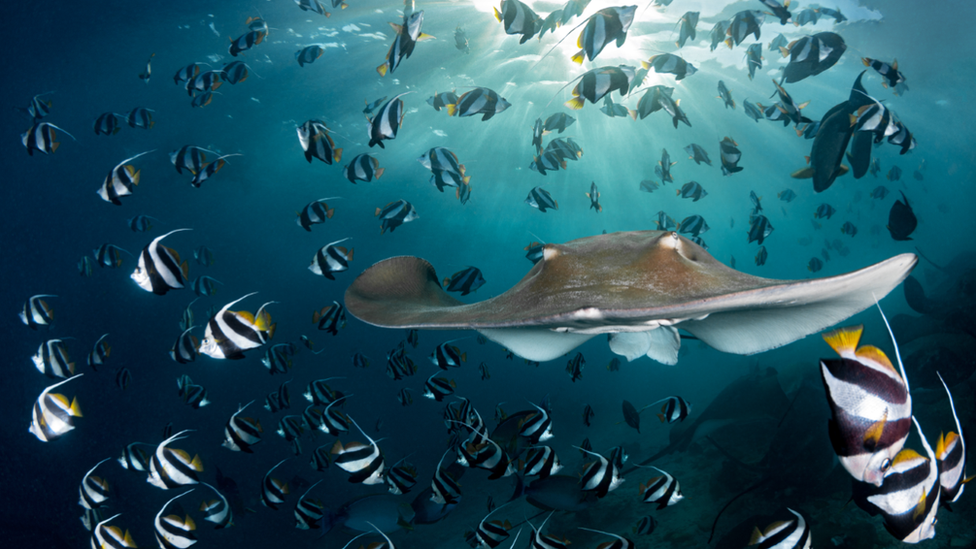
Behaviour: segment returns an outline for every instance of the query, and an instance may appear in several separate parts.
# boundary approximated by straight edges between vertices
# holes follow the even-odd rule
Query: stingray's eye
[[[891,464],[891,460],[887,458],[882,462],[881,467],[881,472],[885,472],[890,468]]]
[[[672,231],[670,236],[674,239],[677,240],[679,237],[678,233],[674,231]]]

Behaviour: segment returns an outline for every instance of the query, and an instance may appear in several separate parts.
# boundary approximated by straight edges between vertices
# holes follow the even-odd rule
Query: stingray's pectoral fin
[[[434,269],[428,262],[420,258],[409,256],[398,256],[379,262],[362,273],[347,290],[345,296],[346,307],[353,315],[367,323],[383,327],[463,328],[443,322],[444,312],[465,305],[460,301],[452,297],[442,289]]]
[[[737,354],[755,354],[787,344],[840,322],[874,304],[876,298],[881,299],[905,279],[917,262],[915,254],[903,254],[860,270],[837,276],[783,284],[732,294],[723,298],[725,311],[717,310],[702,319],[682,322],[680,326],[717,350]]]
[[[662,326],[652,330],[641,332],[625,332],[611,334],[609,342],[610,350],[616,354],[623,356],[630,362],[642,356],[646,356],[658,362],[668,365],[676,365],[681,342],[679,332],[672,326]]]
[[[592,333],[557,332],[547,328],[520,327],[516,328],[481,328],[477,330],[491,340],[510,350],[517,355],[526,359],[541,362],[555,359],[569,352],[597,335]]]

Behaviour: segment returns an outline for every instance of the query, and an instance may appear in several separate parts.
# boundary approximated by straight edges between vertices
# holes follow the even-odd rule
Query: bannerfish
[[[542,19],[529,6],[518,0],[501,0],[500,8],[494,8],[494,15],[497,21],[502,23],[506,34],[511,35],[522,35],[519,44],[523,44],[535,35],[542,25]],[[467,40],[462,31],[460,36],[464,37],[463,47],[457,48],[467,50]]]
[[[31,157],[34,151],[38,151],[47,154],[55,153],[61,143],[57,139],[57,131],[63,132],[70,137],[75,140],[74,136],[61,128],[46,122],[35,122],[27,131],[21,135],[21,142]]]
[[[382,148],[386,148],[382,141],[395,139],[403,119],[403,101],[399,98],[411,92],[405,92],[395,96],[382,106],[377,114],[373,118],[368,118],[369,124],[368,131],[368,135],[370,139],[369,146],[379,145]]]
[[[902,450],[911,428],[911,397],[904,369],[899,358],[900,374],[881,350],[873,346],[857,347],[863,330],[862,325],[834,330],[823,335],[826,342],[840,355],[840,359],[821,359],[821,376],[827,393],[832,415],[828,430],[833,447],[842,465],[856,480],[878,486],[882,485],[896,455]]]
[[[594,104],[606,95],[616,90],[622,96],[626,95],[630,89],[635,77],[634,67],[621,65],[616,67],[606,67],[590,70],[580,77],[581,79],[573,89],[574,98],[566,102],[566,106],[575,110],[581,109],[586,101]]]
[[[271,320],[270,314],[266,310],[266,306],[275,302],[268,302],[262,305],[256,314],[245,311],[230,311],[230,307],[256,293],[250,293],[225,305],[208,321],[203,341],[197,351],[217,359],[244,359],[244,351],[262,346],[273,338],[276,325]]]
[[[188,266],[185,260],[181,262],[179,254],[172,249],[160,244],[161,240],[174,233],[191,230],[192,229],[177,229],[156,238],[142,250],[139,256],[137,267],[130,276],[140,288],[158,295],[164,295],[171,290],[184,288],[188,277]]]

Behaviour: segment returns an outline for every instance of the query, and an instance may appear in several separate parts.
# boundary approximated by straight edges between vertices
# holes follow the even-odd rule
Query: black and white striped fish
[[[881,486],[893,459],[901,451],[910,432],[912,411],[908,382],[902,366],[900,374],[881,350],[873,346],[857,347],[864,326],[839,328],[823,335],[828,344],[840,355],[841,359],[825,359],[820,361],[821,373],[832,415],[828,430],[833,447],[841,463],[856,480]]]
[[[369,147],[376,145],[385,148],[383,141],[395,139],[397,135],[403,116],[403,101],[399,98],[411,92],[405,92],[395,96],[383,105],[374,117],[369,118],[368,137],[370,138]]]
[[[186,438],[183,434],[191,431],[185,430],[173,435],[161,442],[157,447],[150,462],[149,475],[147,481],[151,484],[164,490],[190,484],[195,484],[199,482],[197,474],[203,471],[203,465],[201,459],[196,455],[191,459],[187,453],[182,450],[169,448],[168,444]]]
[[[116,135],[121,129],[122,121],[125,117],[116,113],[110,112],[106,112],[99,115],[93,122],[93,130],[96,135]]]
[[[937,457],[925,437],[914,415],[912,419],[922,441],[927,457],[922,456],[912,449],[902,449],[892,460],[884,475],[883,485],[877,486],[866,483],[855,483],[852,498],[857,505],[872,515],[880,514],[884,519],[886,529],[896,538],[907,543],[916,543],[934,537],[941,492]]]
[[[296,528],[305,530],[310,529],[316,529],[320,528],[320,523],[325,513],[324,506],[320,500],[309,498],[308,495],[315,487],[323,481],[319,480],[307,489],[297,503],[294,511],[294,515],[296,520]]]
[[[296,223],[307,231],[311,232],[311,225],[324,223],[327,219],[331,219],[334,214],[334,208],[330,208],[326,201],[340,198],[342,197],[327,197],[308,203],[297,216]]]
[[[425,391],[422,396],[439,402],[443,401],[444,397],[454,394],[456,387],[455,381],[435,377],[441,372],[436,372],[428,377],[425,383]]]
[[[194,280],[191,286],[195,294],[201,297],[205,297],[214,296],[216,292],[216,288],[213,284],[224,284],[211,276],[200,276]]]
[[[530,163],[529,168],[543,175],[546,175],[548,171],[557,171],[561,168],[566,170],[567,163],[563,160],[553,151],[545,151],[533,157],[533,161]]]
[[[478,527],[472,532],[466,535],[472,547],[483,549],[494,549],[499,546],[502,542],[509,538],[512,525],[507,519],[503,521],[502,520],[488,521],[489,517],[495,512],[509,504],[507,503],[490,511],[479,523]]]
[[[245,417],[239,417],[239,414],[253,402],[253,401],[239,408],[231,417],[228,421],[225,427],[225,439],[222,446],[233,451],[241,451],[247,453],[253,453],[251,447],[261,441],[261,434],[263,431],[259,420]]]
[[[261,495],[262,503],[267,507],[273,510],[277,510],[279,505],[284,502],[284,498],[289,492],[288,483],[270,476],[273,471],[287,460],[287,458],[280,461],[267,472],[263,479]]]
[[[200,170],[196,172],[190,182],[193,187],[200,188],[203,182],[215,175],[222,167],[228,163],[225,159],[234,156],[242,156],[239,154],[234,153],[220,156],[213,161],[205,165]]]
[[[502,0],[499,8],[494,8],[494,14],[497,21],[502,23],[506,34],[511,35],[522,35],[519,44],[523,44],[535,35],[540,28],[543,20],[529,6],[518,0]]]
[[[199,510],[208,514],[204,519],[215,524],[215,529],[221,529],[233,526],[233,511],[226,497],[215,488],[204,482],[200,483],[209,488],[217,494],[218,499],[208,500],[202,501]]]
[[[354,421],[350,420],[370,443],[364,444],[358,441],[350,442],[343,446],[341,442],[337,440],[331,451],[334,456],[334,463],[350,474],[348,481],[352,483],[361,483],[369,485],[384,483],[384,461],[379,448],[375,441],[366,434]]]
[[[342,148],[336,148],[334,143],[324,122],[317,120],[308,120],[296,129],[306,159],[310,164],[313,157],[318,159],[330,165],[341,160],[342,152]]]
[[[588,427],[591,426],[591,420],[595,414],[594,410],[592,409],[591,405],[587,404],[584,407],[583,414],[582,416],[584,425]]]
[[[555,452],[550,446],[533,446],[529,448],[525,464],[524,474],[527,476],[538,475],[540,479],[553,475],[562,469]]]
[[[446,291],[451,292],[460,292],[463,297],[471,292],[475,291],[486,283],[481,271],[475,267],[469,267],[465,269],[457,272],[450,276],[445,278],[443,285]]]
[[[396,34],[386,56],[386,60],[376,69],[380,76],[385,76],[388,72],[392,74],[402,61],[411,55],[418,41],[433,38],[421,32],[423,22],[424,10],[411,13],[404,13],[403,24],[389,23]]]
[[[334,336],[338,334],[338,329],[346,326],[346,316],[344,306],[333,300],[333,304],[313,313],[313,323],[317,323],[319,330],[326,331]],[[350,258],[352,253],[350,250]]]
[[[63,132],[74,140],[74,136],[61,128],[46,122],[35,122],[27,131],[21,135],[21,141],[23,145],[27,150],[29,155],[32,156],[34,151],[39,151],[45,154],[55,153],[61,143],[57,139],[57,131]]]
[[[103,243],[97,248],[93,249],[93,257],[100,268],[104,267],[115,268],[121,267],[123,259],[121,253],[130,254],[125,250],[115,245],[107,243]]]
[[[576,448],[598,458],[598,460],[589,464],[585,469],[580,479],[581,489],[585,491],[592,491],[600,498],[606,496],[608,492],[616,489],[625,480],[620,477],[620,473],[616,465],[597,453],[578,447]]]
[[[304,420],[301,416],[293,415],[286,415],[279,420],[278,427],[276,433],[288,442],[295,440],[304,433]]]
[[[310,430],[319,430],[324,422],[324,416],[322,410],[316,408],[314,404],[311,404],[306,407],[302,414],[302,418],[305,426]]]
[[[644,408],[651,407],[663,402],[665,402],[661,408],[661,412],[657,415],[661,422],[673,423],[684,420],[690,413],[692,405],[680,396],[670,396],[652,403]]]
[[[605,8],[588,17],[583,30],[578,37],[578,46],[582,49],[572,56],[571,60],[578,64],[582,64],[584,57],[592,62],[610,42],[616,41],[618,48],[623,45],[628,30],[633,22],[637,5]]]
[[[75,398],[70,401],[63,395],[56,393],[51,393],[52,390],[85,374],[78,374],[43,389],[32,409],[32,419],[29,431],[44,443],[60,437],[75,428],[73,419],[82,415]]]
[[[537,186],[530,190],[530,192],[524,202],[544,213],[549,209],[558,210],[558,202],[552,198],[551,194],[540,186]]]
[[[27,109],[21,108],[16,109],[22,112],[26,112],[30,117],[36,121],[41,119],[49,115],[52,105],[52,101],[42,99],[43,95],[48,95],[54,92],[49,92],[33,96]]]
[[[275,413],[283,409],[290,408],[290,397],[288,392],[287,385],[291,380],[289,380],[282,383],[279,387],[277,391],[269,393],[266,398],[264,408],[270,412]]]
[[[207,390],[203,386],[193,383],[189,376],[183,374],[177,381],[179,391],[178,396],[182,399],[184,403],[195,409],[198,409],[211,403],[207,398],[208,394]]]
[[[92,535],[90,539],[92,549],[111,549],[136,548],[137,546],[127,529],[124,534],[120,527],[112,526],[105,526],[106,523],[121,515],[116,513],[116,515],[97,523],[92,530]]]
[[[65,344],[62,339],[52,339],[44,342],[40,345],[37,352],[31,357],[34,364],[38,371],[47,376],[53,379],[60,378],[68,378],[74,374],[75,367],[75,363],[70,361]]]
[[[196,175],[206,164],[206,152],[218,154],[201,147],[190,145],[185,145],[179,149],[170,153],[169,157],[177,172],[181,174],[184,169],[188,170],[191,174]]]
[[[653,68],[656,73],[660,74],[669,73],[675,75],[675,80],[678,81],[697,72],[697,68],[682,58],[676,55],[667,53],[652,56],[647,62],[641,62],[642,67],[647,70]]]
[[[107,333],[100,336],[100,337],[93,346],[93,350],[89,352],[87,359],[88,365],[97,371],[98,367],[104,364],[111,352],[111,348],[105,341],[105,340],[109,334]]]
[[[756,549],[811,549],[812,537],[809,525],[801,514],[791,509],[786,509],[797,518],[777,521],[767,526],[765,530],[759,530],[758,526],[754,529],[748,547],[756,547]]]
[[[966,448],[960,422],[954,406],[952,395],[940,374],[937,372],[949,398],[950,406],[958,433],[950,431],[946,436],[940,433],[935,452],[938,459],[941,490],[941,504],[951,510],[950,503],[956,503],[964,490],[964,484],[973,478],[966,478]]]
[[[208,322],[205,332],[205,337],[197,351],[217,359],[242,359],[244,351],[258,347],[268,342],[273,336],[276,324],[272,323],[270,314],[266,312],[265,307],[273,302],[267,302],[260,307],[257,313],[253,315],[246,311],[230,311],[230,307],[248,297],[255,295],[256,292],[244,296],[223,306]]]
[[[406,461],[406,456],[392,466],[387,475],[387,482],[389,485],[389,493],[397,495],[409,492],[417,484],[417,471],[416,466]]]
[[[649,466],[662,474],[660,476],[650,479],[646,485],[640,484],[639,489],[642,499],[646,503],[658,503],[658,509],[663,509],[668,506],[673,505],[680,501],[683,497],[680,490],[680,485],[676,478],[664,471],[654,466]]]
[[[276,344],[267,349],[261,360],[262,364],[268,369],[271,375],[288,373],[292,366],[292,357],[295,352],[295,348],[293,344],[289,343],[283,344]]]
[[[196,528],[195,524],[188,514],[183,519],[175,514],[163,516],[167,507],[177,499],[193,491],[192,489],[172,498],[164,504],[154,518],[155,537],[161,549],[185,549],[198,542],[194,532]]]
[[[154,127],[155,122],[152,117],[153,110],[143,107],[135,107],[126,115],[126,121],[130,127],[137,128],[150,129]]]
[[[131,383],[132,377],[131,371],[125,367],[119,367],[116,371],[116,385],[123,390],[127,389],[128,385]]]
[[[495,91],[485,87],[476,87],[458,97],[457,104],[446,104],[448,116],[467,117],[482,114],[482,121],[486,121],[512,105]]]
[[[333,436],[339,436],[341,433],[348,432],[351,419],[345,414],[337,409],[336,405],[341,404],[344,400],[353,395],[343,395],[327,405],[323,413],[323,420],[318,429]]]
[[[632,530],[639,535],[648,535],[652,534],[656,527],[658,521],[653,516],[647,515],[639,520],[638,522]]]
[[[151,149],[124,160],[114,167],[107,175],[102,184],[96,192],[105,201],[117,205],[121,205],[120,197],[131,195],[133,187],[139,184],[140,178],[140,171],[128,163],[142,156],[155,151]]]
[[[47,294],[39,294],[31,297],[24,303],[22,311],[19,314],[21,321],[27,326],[35,330],[40,326],[50,326],[54,319],[53,311],[43,298],[58,296]]]
[[[538,413],[532,413],[524,417],[520,422],[520,429],[519,434],[529,439],[531,444],[537,444],[538,442],[547,440],[553,437],[552,430],[552,422],[550,417],[548,411],[534,404],[532,404],[538,411]]]
[[[129,470],[144,472],[148,471],[150,467],[151,453],[144,450],[139,446],[151,447],[154,445],[138,442],[134,442],[126,445],[121,456],[117,460],[122,467]]]
[[[567,362],[566,371],[571,378],[571,381],[574,382],[582,378],[582,371],[585,365],[585,360],[582,352],[577,352],[575,356]]]
[[[196,337],[189,333],[196,327],[192,326],[182,332],[172,347],[169,352],[171,358],[177,363],[184,364],[195,361],[197,356],[197,350],[199,346],[199,342]]]
[[[433,364],[444,370],[451,368],[460,368],[462,362],[466,362],[466,353],[461,353],[460,349],[451,343],[464,338],[450,340],[438,345],[429,357]]]
[[[515,471],[515,466],[503,449],[484,432],[478,431],[477,427],[465,424],[473,431],[468,440],[458,446],[458,451],[461,457],[467,462],[468,466],[476,467],[490,472],[489,479],[493,480],[512,475]]]
[[[574,98],[564,103],[568,107],[575,110],[581,109],[586,101],[593,103],[600,101],[605,95],[617,90],[621,97],[627,94],[635,78],[635,69],[629,66],[621,65],[616,67],[609,66],[591,70],[582,75],[580,82],[573,89]]]
[[[449,447],[440,459],[431,482],[431,489],[432,493],[430,500],[440,505],[455,504],[460,503],[461,491],[458,482],[442,467],[444,458],[451,451]]]
[[[331,463],[330,454],[330,445],[324,445],[314,449],[310,464],[311,468],[319,472],[322,472],[328,469]]]
[[[352,160],[348,165],[343,168],[343,174],[350,182],[354,184],[358,181],[371,182],[374,178],[379,179],[383,174],[385,169],[379,167],[379,163],[376,158],[368,154],[363,153],[356,156]]]
[[[397,399],[401,406],[409,406],[413,404],[413,398],[411,394],[411,389],[407,388],[402,388],[398,394]]]
[[[97,509],[104,506],[107,500],[110,489],[108,481],[92,474],[98,466],[112,458],[106,458],[99,462],[86,473],[83,477],[79,487],[79,505],[86,509]]]
[[[330,280],[335,280],[333,273],[341,272],[348,269],[348,262],[353,259],[354,249],[348,249],[335,245],[350,239],[349,237],[333,242],[320,249],[313,258],[309,267],[309,270]]]
[[[312,44],[296,52],[295,53],[295,57],[299,65],[303,67],[307,64],[312,63],[324,54],[325,48],[319,44]]]
[[[381,221],[381,235],[388,229],[392,232],[398,227],[403,224],[418,219],[419,215],[413,205],[405,200],[401,199],[394,202],[389,203],[382,208],[376,208],[374,216],[379,217]]]
[[[303,394],[304,398],[313,404],[323,406],[330,404],[343,396],[342,392],[332,389],[326,382],[335,379],[346,379],[342,377],[330,377],[309,382],[305,392]]]
[[[609,456],[609,461],[616,466],[619,470],[623,468],[624,464],[629,457],[625,451],[622,446],[615,446],[610,449]]]
[[[157,295],[163,295],[171,290],[184,288],[188,275],[188,267],[185,261],[181,262],[179,254],[173,250],[160,244],[161,240],[174,233],[192,230],[190,229],[177,229],[154,239],[142,251],[139,256],[137,268],[130,276],[141,288]]]

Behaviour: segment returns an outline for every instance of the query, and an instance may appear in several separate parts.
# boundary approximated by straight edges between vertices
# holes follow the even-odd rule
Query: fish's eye
[[[881,471],[884,472],[886,471],[890,468],[891,464],[891,460],[887,458],[882,462],[881,467]]]

